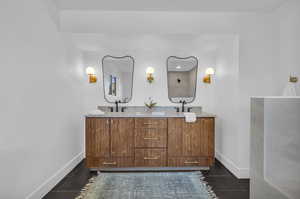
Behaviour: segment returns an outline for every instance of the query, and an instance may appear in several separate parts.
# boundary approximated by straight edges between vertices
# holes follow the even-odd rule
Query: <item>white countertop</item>
[[[153,114],[150,112],[143,112],[139,113],[131,112],[106,112],[103,114],[87,114],[84,116],[89,117],[144,117],[161,118],[180,117],[185,117],[183,113],[181,112],[178,113],[176,112],[171,113],[166,111],[164,115],[160,114]],[[196,115],[196,117],[217,117],[214,115],[209,113],[203,112],[199,113],[195,113]]]
[[[92,111],[92,112],[85,115],[85,117],[147,117],[156,118],[185,117],[183,112],[176,112],[176,110],[172,107],[157,107],[155,110],[151,111],[146,111],[145,112],[144,107],[127,107],[125,111],[126,112],[112,112],[108,111],[108,107],[99,107],[99,109],[103,110],[104,114],[98,113],[96,112],[98,111]],[[191,113],[195,113],[197,118],[204,117],[216,117],[216,115],[209,113],[201,111],[201,107],[192,107]],[[122,108],[118,109],[121,110],[121,109]]]

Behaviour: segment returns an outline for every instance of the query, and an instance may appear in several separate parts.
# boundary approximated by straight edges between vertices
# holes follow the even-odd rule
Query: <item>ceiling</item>
[[[57,5],[59,9],[84,10],[118,11],[185,11],[220,12],[251,12],[270,11],[278,7],[283,3],[290,0],[53,0]]]

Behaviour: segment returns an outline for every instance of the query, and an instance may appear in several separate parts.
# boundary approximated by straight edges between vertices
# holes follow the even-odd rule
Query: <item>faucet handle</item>
[[[121,107],[121,112],[124,112],[126,108],[127,107]]]
[[[188,107],[187,110],[187,112],[190,112],[192,109],[192,107]]]

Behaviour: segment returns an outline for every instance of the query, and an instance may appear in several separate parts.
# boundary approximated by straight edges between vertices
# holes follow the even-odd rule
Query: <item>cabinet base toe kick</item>
[[[157,172],[162,171],[160,172],[175,171],[206,171],[210,169],[209,167],[204,166],[201,166],[197,167],[136,167],[118,168],[90,168],[90,171],[115,172],[141,172],[145,171],[149,172],[150,171]]]

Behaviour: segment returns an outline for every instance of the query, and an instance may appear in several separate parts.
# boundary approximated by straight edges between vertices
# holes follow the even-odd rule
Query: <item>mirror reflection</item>
[[[111,56],[107,55],[102,60],[103,73],[104,91],[104,96],[107,102],[114,103],[127,103],[131,100],[132,96],[133,77],[134,65],[134,58],[130,56],[118,57]]]
[[[181,102],[190,103],[195,99],[196,92],[197,74],[198,62],[197,58],[192,56],[190,57],[182,58],[174,56],[172,56],[167,59],[167,67],[168,87],[168,91],[169,99],[171,102],[178,103],[183,103]]]

